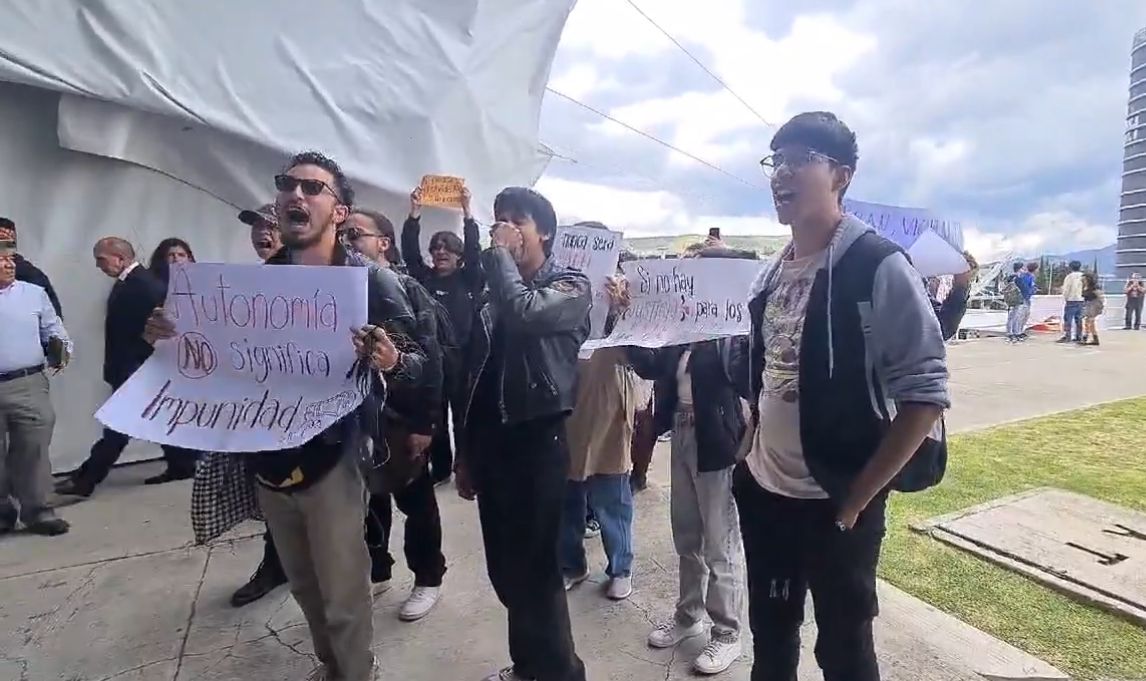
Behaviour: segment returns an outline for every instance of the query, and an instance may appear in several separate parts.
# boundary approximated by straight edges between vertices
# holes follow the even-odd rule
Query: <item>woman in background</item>
[[[1100,345],[1096,324],[1096,319],[1103,313],[1105,305],[1105,296],[1099,285],[1096,276],[1092,273],[1086,271],[1083,275],[1083,333],[1081,344],[1096,346]]]
[[[148,264],[149,270],[163,283],[165,291],[169,280],[171,265],[186,262],[195,262],[193,251],[187,242],[179,238],[167,238],[160,242],[152,254]]]

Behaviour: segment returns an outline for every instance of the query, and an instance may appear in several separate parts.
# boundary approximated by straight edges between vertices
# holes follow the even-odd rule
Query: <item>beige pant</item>
[[[292,592],[308,623],[316,656],[333,670],[340,681],[370,681],[373,673],[370,561],[363,533],[366,509],[366,489],[361,475],[352,457],[346,457],[318,483],[299,492],[289,494],[258,487],[258,498]]]
[[[13,525],[15,520],[15,510],[12,505],[13,497],[20,506],[20,519],[26,524],[53,518],[54,514],[47,504],[51,480],[49,449],[54,427],[55,417],[49,394],[49,381],[44,373],[40,373],[0,383],[0,525]]]

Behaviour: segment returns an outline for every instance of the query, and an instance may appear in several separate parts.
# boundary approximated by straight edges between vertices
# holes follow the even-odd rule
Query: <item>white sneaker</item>
[[[624,600],[630,597],[633,593],[632,578],[631,576],[616,577],[611,579],[607,588],[606,594],[609,599],[614,600]]]
[[[599,522],[595,520],[589,520],[586,524],[586,528],[584,534],[584,539],[592,539],[600,536],[601,530]]]
[[[374,583],[373,582],[371,587],[372,595],[375,599],[389,591],[393,585],[390,580],[380,582]]]
[[[690,626],[686,627],[677,622],[674,618],[657,626],[648,636],[648,645],[655,648],[667,648],[675,646],[686,639],[701,635],[704,631],[704,621],[699,621]]]
[[[516,674],[513,667],[508,667],[484,678],[483,681],[535,681]]]
[[[439,600],[441,591],[441,587],[431,587],[415,586],[412,590],[410,595],[402,605],[399,612],[399,619],[408,622],[416,621],[424,617],[429,613]]]
[[[709,675],[719,674],[725,671],[741,656],[742,646],[739,639],[712,637],[693,663],[694,670],[700,674]]]
[[[571,590],[580,584],[588,580],[590,576],[590,572],[587,568],[583,574],[574,576],[564,576],[564,587],[567,592]]]

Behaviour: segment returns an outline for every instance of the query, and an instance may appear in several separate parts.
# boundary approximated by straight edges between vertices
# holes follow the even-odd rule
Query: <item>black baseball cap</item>
[[[238,219],[242,222],[253,227],[259,220],[265,220],[277,226],[277,218],[274,204],[268,203],[254,210],[243,210],[238,215]]]

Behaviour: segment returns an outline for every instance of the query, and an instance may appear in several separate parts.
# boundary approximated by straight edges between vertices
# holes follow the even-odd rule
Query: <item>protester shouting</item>
[[[463,187],[461,204],[463,216],[463,240],[452,231],[440,231],[432,235],[429,245],[431,265],[427,266],[423,259],[420,243],[421,189],[417,188],[411,193],[409,215],[403,226],[401,238],[402,255],[407,263],[408,272],[422,284],[448,312],[459,348],[468,347],[475,311],[475,301],[481,294],[483,283],[479,227],[472,214],[470,189]],[[459,425],[457,409],[443,400],[441,422],[436,432],[430,453],[431,473],[435,483],[440,484],[448,480],[452,471],[453,450],[457,449]],[[450,429],[447,420],[450,413],[454,413],[453,428],[455,445],[451,447]]]
[[[232,594],[230,602],[233,607],[242,607],[260,599],[287,581],[277,554],[272,536],[268,528],[264,533],[264,555],[257,568],[247,582]],[[262,263],[282,247],[282,243],[274,203],[262,205],[258,210],[243,210],[238,215],[239,220],[250,227],[250,242],[257,256]]]
[[[689,638],[708,633],[708,641],[692,664],[695,672],[713,675],[727,670],[741,656],[741,593],[738,520],[731,488],[733,467],[745,426],[745,413],[730,374],[734,341],[729,338],[655,349],[625,348],[630,362],[640,377],[655,381],[654,430],[659,434],[671,431],[670,460],[670,516],[673,539],[679,562],[679,593],[673,616],[655,627],[646,640],[654,648],[670,648]],[[752,253],[700,246],[688,249],[686,257],[755,257]],[[613,299],[623,306],[625,295]],[[712,622],[706,633],[706,619]]]
[[[488,286],[488,300],[479,307],[468,358],[463,427],[467,445],[461,448],[455,467],[458,492],[467,499],[477,497],[489,577],[508,616],[509,651],[514,665],[488,677],[487,681],[585,681],[585,667],[575,652],[561,570],[558,563],[558,541],[569,460],[564,422],[574,406],[578,353],[590,330],[591,284],[581,272],[558,266],[550,256],[558,224],[551,202],[531,189],[515,187],[501,191],[493,207],[498,223],[491,228],[492,246],[480,255]]]
[[[871,630],[877,611],[876,572],[885,525],[887,489],[917,490],[936,483],[941,477],[947,450],[938,418],[949,405],[945,348],[941,329],[922,280],[900,248],[842,209],[842,200],[855,172],[858,152],[854,133],[831,113],[816,112],[797,115],[777,131],[762,165],[769,176],[779,221],[792,229],[792,240],[754,283],[750,296],[751,335],[743,343],[748,353],[732,353],[735,376],[752,405],[751,439],[746,461],[737,467],[734,484],[747,563],[750,620],[754,644],[753,681],[796,678],[806,591],[812,591],[818,634],[816,657],[826,681],[874,681],[880,677]]]
[[[390,457],[392,479],[386,489],[372,489],[369,498],[365,536],[371,560],[371,579],[374,595],[378,596],[390,588],[394,561],[388,549],[393,519],[392,501],[406,517],[403,548],[408,568],[414,573],[415,581],[410,594],[399,609],[399,618],[404,621],[416,621],[427,615],[439,600],[446,564],[442,549],[442,532],[440,512],[429,471],[427,456],[414,457]],[[393,225],[386,216],[378,212],[357,208],[349,215],[341,234],[344,243],[380,267],[395,270],[416,313],[435,305],[428,292],[414,279],[398,270],[402,262],[397,248]],[[388,436],[396,429],[404,432],[410,430],[392,410],[384,410],[383,417]],[[427,405],[427,413],[436,412],[438,405]],[[433,417],[431,424],[440,421]]]
[[[259,505],[265,516],[292,592],[307,621],[320,667],[319,678],[355,681],[374,679],[375,663],[371,648],[373,633],[369,577],[370,559],[363,536],[367,490],[358,453],[365,448],[365,436],[381,437],[381,433],[364,433],[355,427],[356,419],[345,418],[297,448],[250,455],[248,460],[255,473]],[[428,333],[417,321],[398,279],[390,270],[372,267],[368,279],[368,326],[356,331],[352,340],[361,360],[386,378],[386,407],[402,415],[409,429],[409,444],[389,452],[393,456],[414,456],[420,444],[427,444],[434,423],[421,417],[440,397],[440,364],[430,326]],[[267,261],[268,265],[342,266],[359,264],[338,242],[337,231],[351,211],[355,191],[337,163],[317,152],[304,152],[293,157],[284,172],[275,178],[277,215],[284,246]],[[146,337],[153,340],[174,337],[174,326],[160,308],[149,319]]]

